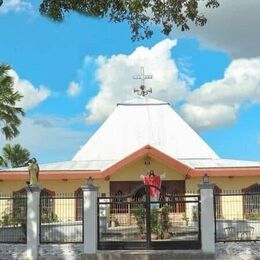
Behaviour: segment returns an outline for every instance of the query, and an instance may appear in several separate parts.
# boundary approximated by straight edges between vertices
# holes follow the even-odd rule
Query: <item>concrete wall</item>
[[[67,242],[78,242],[82,241],[82,230],[83,224],[82,226],[82,221],[73,221],[75,222],[63,223],[46,223],[41,225],[41,238],[42,242],[46,242],[51,241],[52,243]]]
[[[26,243],[26,238],[24,233],[21,227],[14,227],[8,226],[10,227],[1,227],[0,230],[0,243],[7,243],[5,242],[14,243]]]
[[[42,242],[62,243],[67,242],[78,242],[82,241],[82,226],[83,226],[81,221],[73,221],[75,222],[62,223],[56,222],[58,223],[45,223],[41,225],[41,238]],[[0,243],[8,242],[25,243],[25,236],[23,232],[21,227],[14,227],[10,226],[6,227],[0,228]]]

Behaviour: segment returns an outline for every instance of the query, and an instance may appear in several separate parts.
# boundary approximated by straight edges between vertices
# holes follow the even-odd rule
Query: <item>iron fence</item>
[[[260,192],[252,193],[233,192],[231,193],[214,194],[215,214],[215,239],[217,242],[246,241],[260,241]]]
[[[80,194],[76,195],[61,194],[53,197],[49,196],[40,196],[40,243],[83,243],[84,239],[83,234],[83,197],[81,192]]]
[[[27,243],[27,238],[26,234],[27,232],[27,195],[15,195],[13,196],[1,196],[0,199],[0,243]]]

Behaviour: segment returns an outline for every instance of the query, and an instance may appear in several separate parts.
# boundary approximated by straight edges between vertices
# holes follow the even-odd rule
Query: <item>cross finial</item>
[[[139,88],[141,89],[134,89],[134,93],[138,92],[136,93],[141,96],[146,96],[149,92],[152,93],[152,89],[146,90],[146,88],[144,82],[145,79],[151,79],[154,77],[151,75],[145,75],[144,72],[144,67],[141,67],[141,74],[137,75],[132,78],[137,79],[141,79],[141,84]]]

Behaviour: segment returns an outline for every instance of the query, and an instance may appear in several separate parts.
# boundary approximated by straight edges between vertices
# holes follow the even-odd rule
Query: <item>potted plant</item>
[[[156,240],[160,237],[159,234],[160,232],[159,231],[160,229],[158,225],[153,225],[153,226],[151,230],[151,240]]]
[[[161,237],[162,229],[162,227],[160,219],[160,213],[159,209],[155,208],[152,208],[151,211],[151,216],[150,220],[151,226],[151,239],[154,240],[158,239],[158,237]]]
[[[164,205],[161,210],[161,218],[162,234],[162,238],[164,239],[168,239],[172,236],[171,235],[169,231],[169,229],[171,225],[171,223],[169,217],[170,209],[171,209],[170,205]]]
[[[139,235],[140,239],[145,239],[145,221],[146,215],[145,210],[143,204],[138,204],[140,205],[136,205],[132,210],[132,212],[136,220],[137,225],[139,229]]]
[[[170,225],[170,220],[168,215],[170,211],[170,205],[166,205],[160,209],[154,208],[152,208],[150,213],[151,233],[151,239],[153,240],[157,240],[158,238],[162,238],[166,239],[170,238],[171,235],[168,230],[171,224]],[[139,205],[134,207],[132,210],[133,215],[135,216],[136,222],[140,232],[139,237],[142,239],[146,238],[145,237],[145,225],[146,213],[143,205],[141,204]]]

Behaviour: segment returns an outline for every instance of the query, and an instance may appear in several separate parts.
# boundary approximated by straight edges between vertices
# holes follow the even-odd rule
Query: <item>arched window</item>
[[[144,198],[146,194],[145,187],[143,186],[139,188],[133,195],[133,200],[136,201],[142,201]]]
[[[26,197],[27,193],[25,189],[23,188],[17,191],[13,192],[13,196],[12,213],[13,217],[16,217],[16,219],[24,220],[24,221],[26,220],[27,208],[27,201]]]
[[[81,188],[79,188],[74,192],[75,198],[75,218],[77,221],[81,221],[83,217],[83,193]]]
[[[13,196],[17,196],[26,195],[27,193],[25,189],[26,188],[23,188],[17,191],[13,192]]]
[[[49,190],[45,188],[43,190],[42,188],[40,195],[41,205],[41,209],[42,213],[53,212],[54,212],[55,207],[54,202],[55,192]]]
[[[242,190],[243,192],[243,204],[244,216],[247,218],[254,218],[254,216],[258,216],[260,213],[260,185],[258,184],[254,184]]]
[[[222,190],[216,185],[214,185],[214,187],[213,191],[215,196],[214,195],[215,201],[215,210],[216,218],[221,218],[223,217],[222,210],[222,203],[221,196],[220,196],[222,192]]]
[[[23,188],[17,191],[13,192],[13,199],[14,197],[13,205],[14,211],[15,213],[15,209],[18,207],[21,202],[19,202],[20,197],[21,198],[25,198],[27,194],[26,190],[24,189],[26,188]],[[17,207],[16,206],[17,204]]]
[[[45,223],[56,222],[58,218],[56,214],[55,213],[55,192],[49,190],[45,188],[41,190],[40,197],[40,209],[41,219],[41,223]]]

